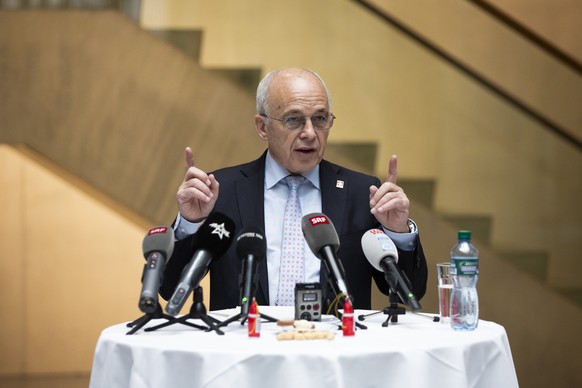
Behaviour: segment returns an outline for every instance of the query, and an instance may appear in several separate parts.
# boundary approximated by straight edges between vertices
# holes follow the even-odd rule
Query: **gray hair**
[[[269,94],[268,90],[271,83],[274,78],[281,72],[288,70],[289,69],[281,69],[277,70],[274,70],[268,73],[260,82],[257,88],[256,97],[256,108],[257,114],[267,114],[267,108],[269,104]],[[301,69],[313,75],[320,81],[324,88],[326,95],[328,104],[328,108],[331,112],[331,98],[329,92],[325,83],[321,77],[314,71],[310,69]]]

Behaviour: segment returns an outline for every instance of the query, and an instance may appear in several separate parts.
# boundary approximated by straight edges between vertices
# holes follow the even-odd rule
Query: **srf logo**
[[[152,235],[162,233],[166,233],[167,229],[167,227],[157,227],[150,230],[149,229],[148,235]]]
[[[317,216],[309,218],[309,220],[312,226],[316,226],[322,224],[329,224],[329,220],[324,216]]]
[[[382,230],[378,229],[372,229],[368,231],[370,232],[369,233],[376,235],[377,234],[384,234],[384,232]]]

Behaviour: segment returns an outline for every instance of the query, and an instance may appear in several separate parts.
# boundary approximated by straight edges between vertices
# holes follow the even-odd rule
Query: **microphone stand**
[[[219,324],[217,327],[218,328],[225,326],[235,321],[240,319],[241,323],[241,325],[245,325],[244,324],[248,318],[248,314],[244,314],[241,312],[231,317]],[[265,314],[259,312],[259,315],[261,319],[265,319],[269,322],[276,322],[279,320]]]
[[[356,321],[355,322],[355,326],[363,330],[366,330],[367,328],[368,327]],[[342,313],[338,311],[337,314],[338,314],[338,318],[343,322],[343,315]],[[342,329],[342,325],[338,325],[338,328],[341,329]]]
[[[241,312],[229,318],[221,323],[217,327],[219,328],[227,325],[237,320],[241,320],[241,325],[245,325],[244,324],[248,318],[248,308],[246,315],[242,311],[242,304],[241,307]],[[256,276],[255,281],[251,289],[250,295],[248,303],[252,303],[256,290],[257,285],[256,282]],[[259,312],[260,319],[265,319],[269,322],[276,322],[279,320],[265,314]]]
[[[339,322],[343,322],[343,314],[339,310],[337,305],[334,310],[335,316],[341,321]],[[367,326],[364,325],[356,321],[354,322],[355,326],[363,330],[367,330]],[[341,293],[336,296],[336,298],[341,298],[342,295],[346,297],[348,296],[344,293]],[[338,324],[338,329],[342,330],[342,324]],[[325,311],[326,309],[329,313],[329,307],[331,306],[327,306],[324,310]],[[339,301],[337,301],[331,304],[335,304],[334,305],[339,303]],[[329,298],[326,303],[329,305]],[[333,290],[333,285],[332,288]]]
[[[345,273],[342,265],[340,260],[337,264],[333,262],[329,262],[329,264],[327,260],[322,260],[324,265],[326,276],[327,274],[327,280],[328,288],[332,293],[336,295],[334,301],[331,303],[335,306],[334,309],[334,315],[343,323],[343,313],[339,312],[339,308],[338,304],[340,303],[342,297],[350,297],[346,288],[345,292],[340,290],[341,288],[334,282],[333,277],[333,273]],[[333,256],[333,249],[329,246],[323,246],[322,251],[327,251],[329,256]],[[355,326],[360,329],[365,330],[368,328],[359,322],[355,321]],[[329,302],[327,307],[326,305],[324,311],[329,309]],[[337,326],[341,331],[342,327],[341,324]],[[335,267],[335,270],[333,272],[331,267]]]
[[[152,331],[178,323],[206,331],[214,330],[219,335],[224,335],[224,332],[220,330],[216,324],[221,322],[217,319],[208,315],[207,315],[205,307],[203,303],[203,288],[199,286],[193,290],[193,297],[194,301],[192,305],[189,313],[177,318],[172,317],[172,320],[153,327],[146,328],[145,331]],[[188,322],[188,319],[200,319],[208,326],[206,327]]]
[[[390,289],[389,295],[389,299],[390,305],[382,310],[368,314],[358,316],[358,320],[364,321],[368,317],[382,313],[388,315],[386,321],[382,323],[382,327],[388,327],[389,322],[396,323],[398,322],[398,315],[405,315],[406,311],[405,308],[399,306],[398,303],[399,299],[397,293],[391,290]]]
[[[169,321],[175,320],[175,318],[167,314],[163,313],[163,312],[160,306],[159,301],[157,301],[155,311],[152,313],[146,313],[142,316],[131,322],[127,323],[126,327],[130,327],[133,329],[126,333],[126,335],[131,335],[135,333],[152,319],[159,319],[161,318],[166,319]]]

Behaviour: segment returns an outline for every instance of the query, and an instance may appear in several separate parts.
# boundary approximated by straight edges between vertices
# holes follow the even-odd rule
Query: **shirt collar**
[[[267,152],[265,164],[265,181],[266,189],[269,190],[285,177],[291,174],[288,170],[281,166],[272,156],[269,151]],[[312,183],[314,187],[320,190],[319,164],[317,164],[314,168],[305,173],[302,174],[306,179]]]

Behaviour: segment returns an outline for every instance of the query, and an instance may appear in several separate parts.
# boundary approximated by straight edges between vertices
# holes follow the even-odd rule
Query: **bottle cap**
[[[458,231],[458,240],[471,240],[471,231],[467,230],[462,230]]]

